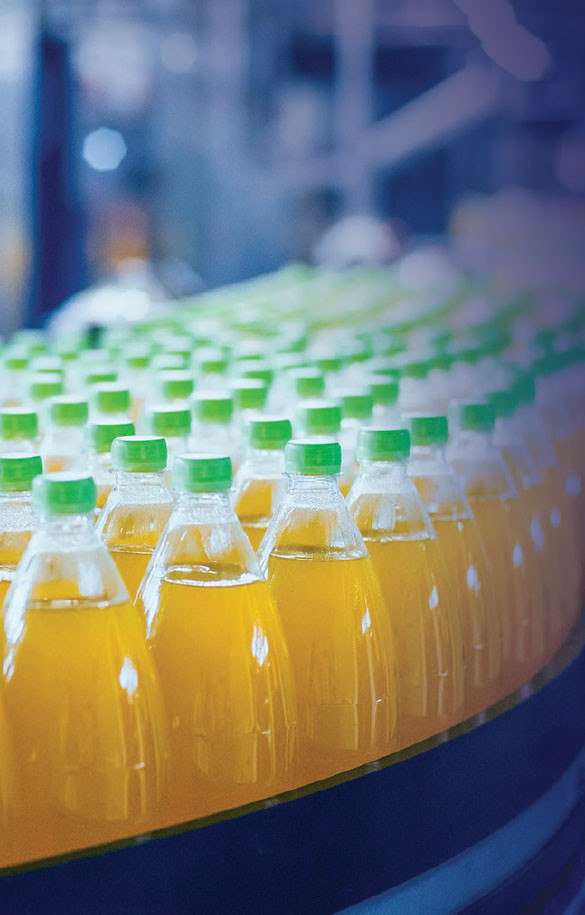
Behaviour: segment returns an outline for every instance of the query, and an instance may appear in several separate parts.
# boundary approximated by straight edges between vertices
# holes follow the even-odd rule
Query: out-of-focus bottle
[[[37,411],[31,407],[13,406],[5,406],[0,409],[0,453],[21,452],[37,453],[38,447],[39,424]]]
[[[113,440],[119,436],[134,435],[135,431],[133,423],[129,421],[120,423],[101,420],[102,421],[90,423],[88,427],[89,469],[95,482],[97,491],[96,504],[97,514],[102,509],[113,487],[114,481],[111,470],[111,448]]]
[[[32,482],[35,476],[42,473],[42,462],[39,455],[14,453],[0,456],[0,610],[3,605],[5,597],[19,562],[35,527],[35,519],[32,512]],[[0,625],[0,657],[4,658],[4,628]]]
[[[85,399],[69,395],[61,395],[51,398],[47,405],[47,428],[41,443],[40,451],[45,472],[51,472],[68,470],[75,471],[88,470],[88,455],[86,429],[89,412],[88,404]]]

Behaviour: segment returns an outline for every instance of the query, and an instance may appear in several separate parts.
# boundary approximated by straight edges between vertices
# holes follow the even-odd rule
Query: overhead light
[[[161,44],[160,53],[162,63],[171,73],[185,73],[191,70],[198,56],[198,51],[196,43],[190,34],[186,32],[179,31],[171,34],[164,38]]]
[[[122,135],[119,131],[104,127],[100,127],[87,135],[84,141],[82,154],[84,159],[90,167],[97,171],[111,171],[116,170],[125,157],[127,152],[126,144]]]

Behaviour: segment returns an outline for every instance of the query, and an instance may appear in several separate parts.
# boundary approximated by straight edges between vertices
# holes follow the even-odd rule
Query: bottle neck
[[[204,522],[209,516],[217,523],[224,521],[232,521],[235,517],[230,501],[229,490],[220,492],[207,492],[195,493],[180,491],[176,493],[176,513],[182,516],[186,514],[192,515],[195,523]]]
[[[316,496],[320,499],[329,497],[334,499],[339,498],[343,499],[339,489],[337,474],[327,475],[316,475],[294,474],[287,473],[288,483],[288,490],[287,494],[298,496]]]
[[[166,490],[164,482],[164,471],[156,472],[152,471],[148,472],[140,472],[115,470],[116,486],[120,489],[135,489],[136,487]]]
[[[408,488],[412,485],[408,474],[408,464],[407,460],[396,461],[380,460],[366,460],[364,459],[359,461],[359,476],[362,480],[366,479],[371,482],[384,488],[389,487],[394,491],[398,489]]]
[[[247,470],[253,473],[260,473],[272,476],[281,476],[284,472],[284,452],[279,449],[261,449],[249,447],[246,451],[243,466]]]
[[[92,509],[92,512],[84,513],[53,515],[41,515],[39,521],[39,532],[45,534],[56,537],[71,536],[77,538],[81,537],[90,539],[95,536],[94,519],[94,513]]]

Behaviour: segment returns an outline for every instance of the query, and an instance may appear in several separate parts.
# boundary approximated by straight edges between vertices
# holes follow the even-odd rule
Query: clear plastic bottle
[[[98,421],[103,420],[113,422],[123,422],[130,421],[131,397],[129,387],[119,382],[102,382],[92,386],[90,397],[92,421]]]
[[[231,466],[228,456],[198,455],[178,456],[173,469],[173,484],[178,495],[176,505],[152,559],[137,600],[145,612],[148,639],[159,674],[170,730],[172,768],[165,814],[170,821],[190,819],[275,794],[290,783],[295,751],[295,702],[288,654],[281,625],[255,556],[230,504]]]
[[[285,467],[289,486],[258,550],[262,568],[267,571],[269,583],[288,643],[297,693],[299,782],[312,782],[380,757],[396,749],[397,696],[396,663],[389,617],[376,575],[362,538],[340,492],[337,481],[341,465],[341,449],[338,442],[292,440],[285,448]]]
[[[0,609],[2,605],[18,564],[35,526],[35,521],[32,511],[32,482],[35,476],[42,473],[42,462],[39,455],[14,453],[0,456]],[[0,629],[0,657],[4,658],[4,631]]]
[[[362,535],[381,584],[394,636],[400,700],[398,727],[398,746],[408,746],[445,730],[465,717],[465,673],[461,613],[456,594],[429,516],[407,471],[410,448],[410,439],[408,430],[371,427],[359,431],[357,445],[360,470],[347,498],[348,506]]]
[[[39,419],[39,427],[41,435],[45,434],[48,419],[47,414],[47,401],[51,398],[63,394],[63,381],[60,375],[51,373],[39,373],[31,376],[28,385],[28,399],[33,408],[37,411]]]
[[[265,410],[268,398],[268,388],[265,383],[257,379],[241,378],[233,380],[230,384],[234,405],[234,420],[241,433],[248,419],[258,412]]]
[[[357,472],[357,461],[356,457],[357,435],[361,428],[370,425],[372,421],[374,401],[372,394],[365,390],[360,392],[352,390],[344,392],[339,395],[339,400],[342,412],[342,419],[340,435],[340,442],[342,449],[344,474],[339,486],[344,497],[353,483]]]
[[[372,376],[367,383],[374,402],[372,418],[375,423],[379,425],[398,426],[400,417],[398,408],[399,390],[399,382],[393,378],[380,376]]]
[[[499,449],[493,444],[492,437],[495,421],[495,412],[491,403],[458,403],[453,407],[454,425],[459,430],[447,447],[447,459],[464,485],[493,572],[497,606],[502,634],[502,689],[504,694],[510,693],[528,681],[542,666],[546,660],[545,625],[540,578],[534,579],[531,558],[532,545],[516,487]]]
[[[25,384],[25,379],[29,362],[29,358],[26,353],[13,350],[5,353],[2,362],[2,384],[0,400],[0,406],[4,407],[17,406],[21,406],[24,398]]]
[[[51,398],[47,405],[47,430],[42,440],[40,450],[45,472],[65,471],[82,471],[88,468],[88,457],[86,428],[89,412],[88,404],[85,399],[69,395],[62,395]]]
[[[319,398],[323,397],[325,390],[325,376],[319,368],[313,367],[304,367],[292,370],[289,374],[289,380],[292,384],[294,395],[292,400],[300,401]]]
[[[502,635],[499,627],[492,568],[487,557],[476,522],[462,485],[444,456],[448,438],[448,424],[446,416],[418,416],[410,418],[411,450],[408,472],[430,516],[450,576],[459,598],[466,669],[465,689],[467,714],[472,715],[480,712],[500,699],[502,694]]]
[[[15,406],[5,406],[0,409],[0,453],[23,452],[36,453],[38,446],[39,424],[37,411],[31,407]]]
[[[190,371],[186,370],[167,370],[158,373],[155,379],[154,386],[157,394],[163,402],[184,406],[194,392],[194,380]]]
[[[334,440],[340,442],[342,414],[340,405],[324,400],[308,400],[299,404],[297,408],[295,425],[296,433],[309,441]],[[355,475],[355,455],[350,451],[342,449],[342,460],[341,471],[338,477],[339,488],[344,497],[349,492]]]
[[[284,447],[293,435],[290,420],[263,415],[249,420],[247,424],[247,449],[234,481],[232,503],[242,526],[254,550],[257,550],[268,526],[270,520],[276,510],[286,488],[286,479],[284,475]]]
[[[121,423],[100,420],[102,421],[90,423],[88,427],[88,437],[89,455],[88,466],[97,486],[96,515],[102,509],[113,487],[114,481],[111,470],[111,449],[112,443],[116,437],[136,434],[133,423],[129,421]]]
[[[99,516],[96,529],[115,562],[133,602],[149,562],[173,507],[173,498],[164,481],[164,474],[167,464],[167,450],[164,438],[152,436],[123,436],[115,439],[112,444],[111,458],[115,484]]]
[[[188,450],[189,435],[192,427],[192,417],[190,407],[185,403],[165,403],[152,405],[144,411],[144,423],[147,434],[164,437],[166,441],[167,453],[167,467],[166,482],[169,487],[171,483],[171,471],[176,456]]]
[[[167,753],[163,715],[156,675],[144,641],[140,620],[113,562],[95,532],[93,521],[96,490],[91,476],[59,473],[35,477],[33,484],[33,507],[39,518],[38,526],[25,551],[4,604],[6,643],[4,697],[13,738],[16,763],[22,785],[23,802],[17,830],[22,860],[36,859],[119,839],[151,827],[163,792]]]
[[[150,359],[150,348],[148,344],[138,343],[128,347],[125,357],[125,366],[123,372],[123,380],[127,383],[131,393],[131,405],[130,416],[135,425],[139,425],[144,402],[150,392],[150,387],[148,370]]]
[[[193,414],[193,422],[191,434],[189,441],[189,450],[193,452],[201,452],[219,454],[229,454],[233,463],[238,450],[238,442],[234,432],[232,424],[234,404],[231,394],[219,391],[205,391],[194,395],[191,401]]]
[[[539,578],[544,608],[545,638],[549,651],[554,651],[554,646],[561,643],[567,630],[567,599],[563,574],[563,559],[559,551],[560,545],[555,537],[555,529],[546,510],[547,498],[539,472],[524,442],[515,418],[518,403],[515,388],[504,388],[488,392],[486,397],[493,406],[496,414],[493,441],[500,450],[516,486],[532,544],[531,557],[535,584]]]

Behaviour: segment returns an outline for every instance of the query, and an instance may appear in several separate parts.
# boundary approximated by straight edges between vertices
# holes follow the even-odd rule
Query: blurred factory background
[[[414,239],[434,239],[474,213],[470,196],[517,188],[578,198],[585,190],[585,132],[582,101],[585,84],[585,8],[574,0],[183,0],[0,0],[0,334],[24,323],[40,323],[47,312],[76,291],[121,271],[152,290],[175,295],[246,278],[293,260],[390,259]]]

